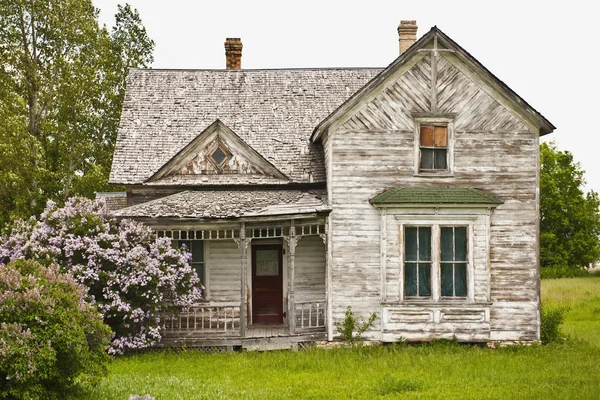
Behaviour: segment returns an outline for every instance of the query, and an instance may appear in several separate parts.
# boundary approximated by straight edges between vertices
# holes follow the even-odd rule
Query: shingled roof
[[[145,203],[115,211],[116,215],[121,217],[178,218],[213,219],[239,218],[257,216],[270,216],[327,212],[331,210],[326,206],[326,189],[305,190],[307,191],[297,190],[191,190],[181,192]]]
[[[390,189],[376,196],[369,203],[379,206],[409,204],[436,204],[487,205],[496,206],[503,203],[493,196],[473,188],[458,188],[454,187],[438,188],[413,188],[405,187],[403,188],[396,188]]]
[[[315,126],[382,70],[373,68],[352,69],[229,70],[152,70],[132,69],[127,80],[127,89],[109,182],[116,184],[142,184],[218,118],[243,140],[294,182],[325,182],[322,147],[311,143],[309,139]]]

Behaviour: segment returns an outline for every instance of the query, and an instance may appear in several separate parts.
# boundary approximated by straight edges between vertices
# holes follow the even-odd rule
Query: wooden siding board
[[[371,102],[366,104],[344,125],[329,136],[332,155],[328,185],[333,210],[330,215],[332,248],[332,276],[335,283],[332,293],[333,319],[340,320],[348,304],[364,315],[382,309],[379,302],[381,278],[380,271],[380,215],[367,201],[390,187],[458,187],[477,188],[505,202],[488,217],[483,217],[474,224],[475,240],[473,247],[475,268],[473,272],[474,302],[495,301],[490,307],[492,316],[488,328],[462,332],[462,338],[490,339],[490,329],[509,332],[504,337],[536,338],[535,331],[536,311],[522,305],[536,301],[535,275],[530,272],[535,267],[536,205],[536,158],[537,136],[520,120],[443,57],[439,58],[437,82],[439,112],[457,114],[454,127],[454,175],[442,178],[425,178],[415,174],[414,127],[411,113],[429,111],[429,94],[426,89],[431,66],[426,56],[395,82],[390,84]],[[388,210],[385,282],[386,299],[393,301],[401,289],[401,276],[398,232]],[[513,304],[522,315],[520,323],[511,322],[510,314],[493,311],[507,303]],[[428,339],[449,331],[436,332],[423,326],[410,337]],[[502,269],[507,266],[520,272],[512,275]],[[373,330],[382,329],[379,320]],[[394,336],[383,331],[382,338]],[[427,216],[426,210],[414,210]]]

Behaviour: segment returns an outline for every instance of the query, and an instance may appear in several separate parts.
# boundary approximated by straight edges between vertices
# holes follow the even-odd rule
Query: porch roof
[[[390,189],[376,196],[370,200],[371,204],[382,206],[396,204],[460,204],[471,205],[475,204],[496,205],[504,203],[493,196],[473,188],[451,188],[447,187],[441,188],[424,188],[408,187],[400,188]]]
[[[224,219],[248,217],[305,214],[330,211],[327,202],[325,189],[312,189],[310,190],[188,190],[145,203],[117,210],[115,214],[120,217],[145,218],[189,218],[212,219]]]

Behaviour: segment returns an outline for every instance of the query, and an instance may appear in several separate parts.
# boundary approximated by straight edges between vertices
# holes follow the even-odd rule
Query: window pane
[[[211,155],[214,161],[218,164],[219,164],[225,159],[226,155],[220,148],[217,148]]]
[[[418,261],[431,261],[431,227],[418,227],[419,243],[419,256]]]
[[[455,296],[466,297],[467,295],[467,281],[466,264],[455,264],[455,277],[454,281],[455,289]]]
[[[196,271],[199,279],[202,284],[205,284],[204,264],[202,263],[192,263],[191,265]]]
[[[405,260],[408,261],[417,261],[417,227],[405,227]]]
[[[192,261],[195,262],[204,262],[204,250],[203,246],[204,242],[202,241],[191,241],[192,251]]]
[[[455,261],[467,261],[467,238],[466,240],[467,231],[466,233],[467,227],[455,227]]]
[[[404,286],[404,292],[405,296],[417,296],[417,265],[413,263],[405,263]]]
[[[452,264],[441,264],[441,296],[448,297],[453,295],[453,269]]]
[[[256,268],[256,276],[277,276],[280,274],[279,265],[279,250],[256,250],[256,258],[255,262]]]
[[[192,249],[190,241],[184,240],[180,240],[176,242],[176,247],[181,249],[185,247],[186,250],[191,253],[192,251]]]
[[[445,149],[436,149],[431,151],[435,152],[434,169],[447,169],[447,163],[446,158],[447,150]]]
[[[441,261],[453,261],[453,227],[441,227]]]
[[[419,296],[431,296],[431,264],[418,264],[419,280]]]
[[[434,129],[434,146],[437,147],[447,147],[447,127],[443,126],[435,126]]]
[[[422,146],[433,147],[434,145],[434,126],[422,125],[420,128],[420,145]]]
[[[420,165],[420,169],[433,169],[434,165],[434,150],[432,149],[422,149],[424,148],[420,149],[421,155]]]

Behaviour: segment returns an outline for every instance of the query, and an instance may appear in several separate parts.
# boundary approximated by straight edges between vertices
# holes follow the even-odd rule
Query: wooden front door
[[[282,263],[282,244],[272,244],[268,245],[252,245],[252,320],[254,324],[283,324],[283,286]]]

